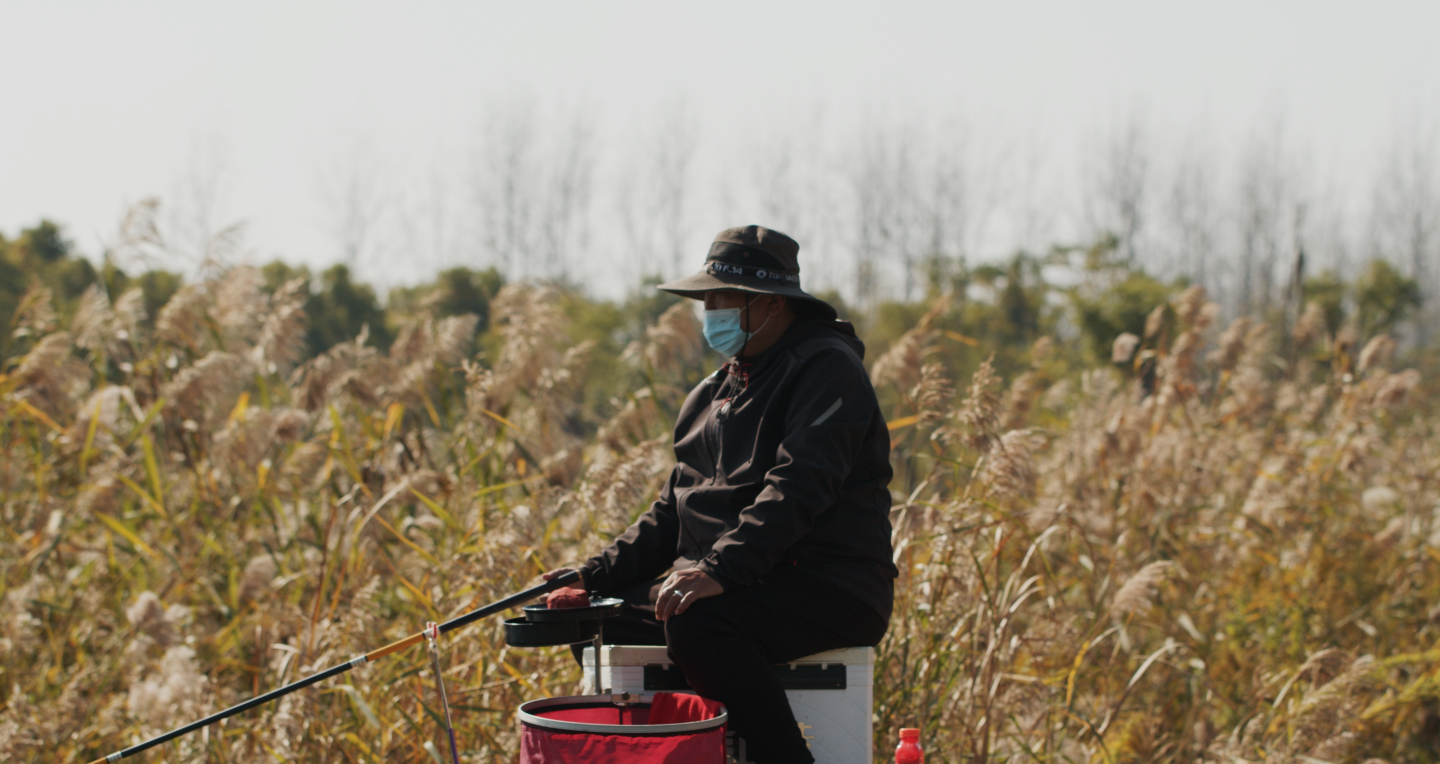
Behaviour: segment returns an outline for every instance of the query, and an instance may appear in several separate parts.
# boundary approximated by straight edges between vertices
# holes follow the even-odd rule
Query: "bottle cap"
[[[900,740],[914,739],[918,739],[919,737],[920,730],[916,728],[902,728],[900,731]]]

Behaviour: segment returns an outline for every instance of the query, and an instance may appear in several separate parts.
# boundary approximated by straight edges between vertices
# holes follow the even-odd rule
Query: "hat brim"
[[[815,297],[797,287],[757,285],[747,279],[742,281],[740,276],[728,281],[724,276],[714,274],[707,271],[658,285],[657,289],[691,299],[703,300],[706,292],[725,289],[730,289],[759,294],[771,294],[804,300],[811,302],[820,315],[829,320],[838,319],[838,314],[834,307],[825,301]]]

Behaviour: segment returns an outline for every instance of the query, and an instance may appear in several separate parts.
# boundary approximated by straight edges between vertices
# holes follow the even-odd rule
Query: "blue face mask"
[[[741,327],[741,308],[704,310],[704,335],[708,345],[716,351],[727,357],[735,356],[742,351],[749,340],[753,338],[756,332],[745,332]],[[756,331],[764,327],[764,322]]]

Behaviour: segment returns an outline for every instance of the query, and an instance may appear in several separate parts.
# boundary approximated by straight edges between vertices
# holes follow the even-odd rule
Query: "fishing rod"
[[[425,630],[354,658],[349,661],[296,681],[159,736],[96,760],[89,764],[105,764],[127,758],[235,715],[277,699],[296,691],[349,671],[354,668],[380,659],[427,640],[427,633],[431,638],[463,627],[475,621],[503,611],[522,603],[580,580],[579,571],[570,571],[540,585],[522,591],[441,624],[428,626]]]

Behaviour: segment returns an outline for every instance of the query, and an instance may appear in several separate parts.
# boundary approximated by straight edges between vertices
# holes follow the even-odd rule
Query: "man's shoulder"
[[[863,370],[863,361],[859,352],[855,346],[855,341],[838,332],[824,328],[806,327],[810,329],[790,348],[790,353],[797,362],[822,362],[849,363]]]

